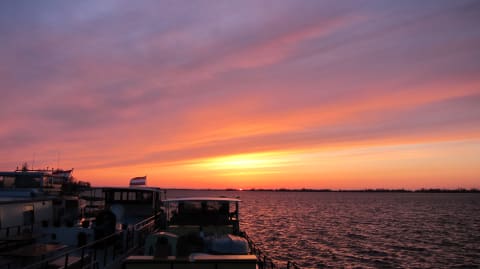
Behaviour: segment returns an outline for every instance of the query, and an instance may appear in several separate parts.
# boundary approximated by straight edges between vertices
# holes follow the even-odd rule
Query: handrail
[[[133,229],[118,231],[95,241],[90,242],[80,247],[68,250],[62,253],[27,266],[23,269],[28,269],[47,268],[49,263],[53,262],[60,259],[64,259],[62,263],[65,269],[69,268],[69,257],[73,256],[73,254],[80,254],[80,268],[86,266],[89,261],[98,264],[103,264],[104,268],[107,264],[107,259],[110,257],[108,252],[111,250],[112,262],[118,256],[132,251],[143,245],[146,236],[144,233],[148,233],[155,229],[155,215],[139,222],[133,225]],[[98,249],[103,247],[102,257],[97,257],[97,249]],[[119,242],[123,243],[121,248],[118,252],[115,246]],[[88,259],[94,259],[92,261]]]
[[[123,233],[123,232],[120,231],[104,237],[95,241],[93,241],[82,246],[77,248],[68,250],[62,253],[55,256],[50,257],[39,262],[23,267],[23,269],[42,268],[43,268],[44,265],[48,265],[48,263],[59,259],[63,257],[66,257],[66,262],[67,264],[69,254],[72,254],[76,252],[81,252],[84,256],[86,248],[94,247],[100,245],[106,245],[107,241],[108,241]],[[82,259],[84,258],[83,256]]]
[[[155,221],[158,216],[160,216],[160,213],[158,213],[154,215],[139,222],[135,224],[134,225],[134,230],[139,230],[150,224]]]
[[[5,231],[5,237],[7,237],[7,238],[12,234],[9,232],[13,230],[14,235],[19,235],[23,233],[25,229],[28,229],[28,227],[33,234],[33,232],[34,224],[30,224],[28,225],[17,225],[0,228],[0,237],[4,234],[3,232]],[[16,229],[16,234],[15,232]]]

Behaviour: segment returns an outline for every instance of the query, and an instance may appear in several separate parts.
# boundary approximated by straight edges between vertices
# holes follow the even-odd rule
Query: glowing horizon
[[[467,0],[457,1],[407,1],[386,3],[382,1],[330,3],[302,1],[195,3],[131,3],[127,1],[79,2],[47,1],[25,5],[14,2],[0,2],[0,33],[2,37],[0,76],[1,95],[0,102],[0,170],[11,170],[25,162],[40,168],[50,167],[75,168],[74,176],[97,185],[127,185],[130,178],[147,174],[149,184],[162,187],[193,188],[311,188],[352,189],[375,188],[480,188],[480,60],[479,2]]]

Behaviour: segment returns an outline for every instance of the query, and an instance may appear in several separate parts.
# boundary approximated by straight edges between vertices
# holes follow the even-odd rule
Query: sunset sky
[[[480,188],[480,1],[417,1],[132,1],[0,1],[0,170],[11,171],[26,161],[35,168],[56,167],[75,168],[74,175],[95,185],[127,185],[131,177],[147,175],[149,186],[192,188],[319,188],[346,189],[371,188]]]

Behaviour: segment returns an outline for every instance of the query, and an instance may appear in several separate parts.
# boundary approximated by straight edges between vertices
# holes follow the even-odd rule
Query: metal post
[[[132,241],[130,228],[127,228],[126,234],[127,232],[126,238],[127,236],[126,245],[126,251],[128,251],[132,246]]]
[[[107,247],[106,240],[104,240],[104,245],[103,243],[104,247],[104,267],[106,266],[107,260],[108,249]]]
[[[116,243],[117,239],[116,238],[112,238],[114,239],[114,243],[112,245],[112,258],[114,261],[116,254],[116,249],[117,241]]]
[[[68,267],[68,258],[69,254],[67,254],[69,253],[65,254],[65,259],[64,268],[67,269]]]
[[[95,261],[96,263],[97,259],[97,246],[94,246],[93,253],[93,261]]]
[[[80,264],[80,268],[83,268],[84,264],[84,257],[85,247],[82,247],[81,256]]]

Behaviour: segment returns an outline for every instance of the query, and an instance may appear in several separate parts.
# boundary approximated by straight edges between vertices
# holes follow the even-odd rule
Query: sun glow
[[[238,176],[243,175],[268,174],[278,172],[278,168],[285,166],[287,162],[285,158],[285,153],[279,152],[268,152],[264,153],[252,153],[232,155],[206,159],[192,165],[197,168],[222,172],[220,174],[232,176],[233,174]]]

